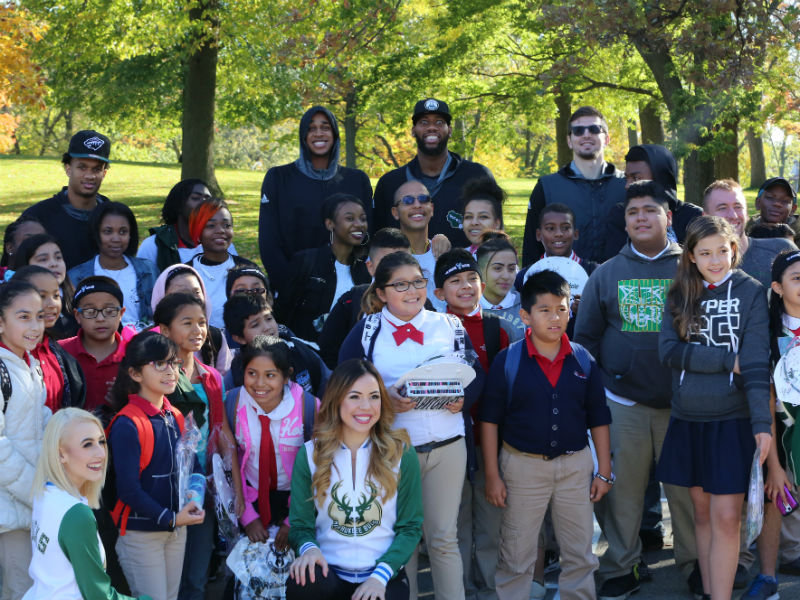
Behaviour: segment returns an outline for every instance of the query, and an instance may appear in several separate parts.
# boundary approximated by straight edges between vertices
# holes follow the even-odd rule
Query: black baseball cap
[[[781,185],[793,199],[796,202],[797,195],[792,185],[787,179],[780,177],[773,177],[764,182],[759,189],[757,197],[759,197],[768,189],[777,185]]]
[[[418,101],[415,105],[412,120],[414,124],[424,115],[429,114],[438,114],[444,117],[448,125],[451,123],[451,116],[448,105],[443,101],[432,98],[429,98]]]
[[[73,135],[70,141],[67,153],[71,158],[90,158],[109,163],[110,147],[111,144],[109,138],[98,132],[93,130],[82,130]]]

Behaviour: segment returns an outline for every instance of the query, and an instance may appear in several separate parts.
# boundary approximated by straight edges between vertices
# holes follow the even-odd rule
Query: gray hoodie
[[[665,310],[659,345],[659,354],[663,363],[672,368],[672,416],[688,421],[707,421],[749,418],[754,434],[770,431],[771,417],[769,407],[769,328],[766,292],[759,282],[737,268],[728,280],[713,289],[706,289],[702,297],[703,313],[701,330],[691,336],[689,342],[680,339],[673,326],[672,314]],[[741,375],[732,374],[737,354]]]
[[[658,360],[658,339],[667,292],[676,271],[682,248],[673,242],[657,259],[649,260],[637,255],[627,243],[617,255],[599,266],[591,275],[583,291],[575,328],[575,341],[585,346],[596,359],[604,374],[604,386],[613,393],[654,408],[668,408],[670,404],[670,370]]]

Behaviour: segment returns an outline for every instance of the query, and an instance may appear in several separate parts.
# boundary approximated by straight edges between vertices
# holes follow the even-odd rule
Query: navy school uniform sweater
[[[571,351],[563,359],[561,371],[555,386],[551,384],[535,357],[530,354],[524,341],[516,379],[510,383],[505,380],[505,365],[509,350],[501,351],[491,366],[484,395],[479,410],[479,420],[502,426],[502,440],[521,452],[545,455],[552,458],[581,450],[588,445],[587,429],[610,424],[611,416],[606,403],[601,371],[592,357],[589,375],[585,373]],[[507,397],[509,384],[513,386],[510,404]]]
[[[176,450],[180,432],[170,404],[165,397],[163,411],[158,411],[147,401],[137,396],[131,396],[131,402],[136,402],[147,414],[153,428],[154,438],[153,456],[150,463],[139,475],[139,465],[141,449],[138,433],[133,421],[124,416],[119,417],[112,425],[109,440],[116,480],[117,497],[132,508],[126,525],[129,530],[148,531],[167,531],[173,529],[172,524],[179,509],[178,496],[178,468]]]

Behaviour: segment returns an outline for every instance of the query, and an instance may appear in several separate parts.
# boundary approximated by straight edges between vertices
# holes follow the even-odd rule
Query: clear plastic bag
[[[763,524],[764,506],[764,486],[762,466],[760,460],[760,453],[758,448],[756,448],[752,464],[749,486],[748,486],[746,519],[742,531],[742,536],[745,546],[749,546],[759,535]]]
[[[217,518],[219,538],[226,548],[226,554],[231,551],[239,536],[238,521],[235,511],[236,498],[232,483],[232,467],[230,459],[225,459],[219,454],[215,453],[212,457],[212,471],[215,513]]]
[[[256,542],[250,542],[246,536],[242,536],[227,559],[226,563],[236,578],[235,595],[235,600],[253,600],[282,599],[286,597],[286,584],[289,573],[289,567],[295,558],[292,550],[281,552],[275,550],[273,538],[264,543]]]
[[[185,424],[184,431],[178,442],[176,449],[176,455],[178,471],[179,511],[187,504],[187,493],[189,486],[189,481],[194,471],[196,456],[202,436],[191,413],[185,417]]]

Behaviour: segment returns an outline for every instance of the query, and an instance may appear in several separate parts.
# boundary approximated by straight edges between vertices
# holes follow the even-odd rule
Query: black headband
[[[75,292],[73,298],[73,303],[76,307],[83,297],[93,293],[107,293],[116,298],[119,302],[121,307],[124,303],[123,294],[119,286],[102,281],[93,281],[85,284],[81,284]]]
[[[442,272],[437,274],[435,284],[437,288],[442,288],[447,279],[454,275],[464,272],[472,271],[480,273],[476,262],[456,262]]]
[[[793,251],[791,252],[781,253],[774,259],[771,271],[772,277],[772,281],[779,282],[784,271],[792,264],[800,260],[800,251]]]

